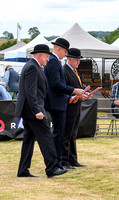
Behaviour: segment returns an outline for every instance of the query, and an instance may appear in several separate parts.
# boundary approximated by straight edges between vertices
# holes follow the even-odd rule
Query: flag
[[[22,28],[20,24],[18,22],[17,24],[17,43],[20,42],[21,38],[21,28]]]

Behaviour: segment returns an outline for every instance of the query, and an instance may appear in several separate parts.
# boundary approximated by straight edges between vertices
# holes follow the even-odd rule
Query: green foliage
[[[95,33],[96,32],[90,32],[90,35],[94,36],[92,37],[97,37]]]
[[[111,44],[117,39],[119,38],[119,35],[115,36],[114,36],[111,41]]]
[[[22,41],[26,43],[26,44],[30,42],[32,40],[27,38],[26,39],[22,39]]]
[[[109,44],[112,44],[118,37],[119,39],[119,26],[117,29],[109,33],[111,34],[104,36],[103,41]]]
[[[4,31],[3,34],[4,35],[6,39],[13,39],[14,38],[13,34],[7,31]]]
[[[3,50],[12,46],[16,44],[17,42],[16,38],[15,40],[8,40],[7,42],[3,43],[2,44],[1,46],[0,44],[0,50]]]
[[[104,38],[102,38],[102,41],[106,43],[111,44],[110,41],[110,36],[106,36],[108,35],[104,36]]]
[[[88,33],[92,35],[92,36],[100,39],[104,42],[110,44],[112,44],[118,37],[119,39],[119,28],[117,28],[117,29],[111,32],[107,31],[89,31]]]
[[[34,28],[30,28],[28,31],[28,33],[31,37],[31,39],[34,39],[38,34],[39,36],[40,32],[37,27],[32,27]]]
[[[58,37],[59,36],[55,36],[53,35],[54,36],[44,37],[44,38],[48,40],[49,41],[50,41]]]
[[[88,33],[97,38],[98,38],[102,39],[105,35],[109,35],[111,33],[108,31],[89,31]]]
[[[16,44],[17,44],[17,39],[13,39],[15,40],[8,40],[8,41],[1,44],[0,46],[0,50],[3,50],[12,46]],[[30,42],[32,40],[28,39],[22,39],[22,41],[26,43],[26,44]]]

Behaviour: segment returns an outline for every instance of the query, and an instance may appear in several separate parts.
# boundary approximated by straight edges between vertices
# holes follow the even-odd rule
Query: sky
[[[68,30],[77,22],[85,31],[113,31],[119,27],[119,0],[61,0],[31,0],[33,1],[27,0],[0,0],[0,37],[2,37],[5,30],[13,34],[16,39],[17,37],[17,22],[22,26],[21,33],[21,38],[30,38],[28,31],[30,28],[37,27],[41,34],[45,36],[53,36],[51,35],[59,36],[63,34]]]

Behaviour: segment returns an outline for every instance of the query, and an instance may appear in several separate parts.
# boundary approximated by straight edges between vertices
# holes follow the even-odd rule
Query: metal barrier
[[[95,135],[98,136],[102,136],[106,135],[111,136],[118,136],[119,134],[119,118],[115,117],[113,112],[113,108],[111,108],[111,100],[113,99],[107,98],[100,98],[96,99],[98,100],[97,119],[96,127],[96,131]],[[119,114],[119,113],[115,113],[115,114]]]

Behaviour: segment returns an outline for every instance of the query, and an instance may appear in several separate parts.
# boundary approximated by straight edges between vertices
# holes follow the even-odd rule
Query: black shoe
[[[61,175],[67,172],[69,170],[65,169],[62,169],[58,168],[51,174],[47,175],[48,179],[49,178],[56,176]]]
[[[21,175],[17,175],[17,177],[35,177],[36,178],[40,176],[37,176],[33,175],[29,172],[30,173],[22,173]]]
[[[64,169],[63,165],[58,163],[58,168],[63,169]]]
[[[77,162],[72,164],[71,165],[71,166],[76,167],[87,167],[87,165],[85,165],[81,164]]]
[[[76,169],[76,168],[70,165],[64,165],[62,166],[66,169]]]

